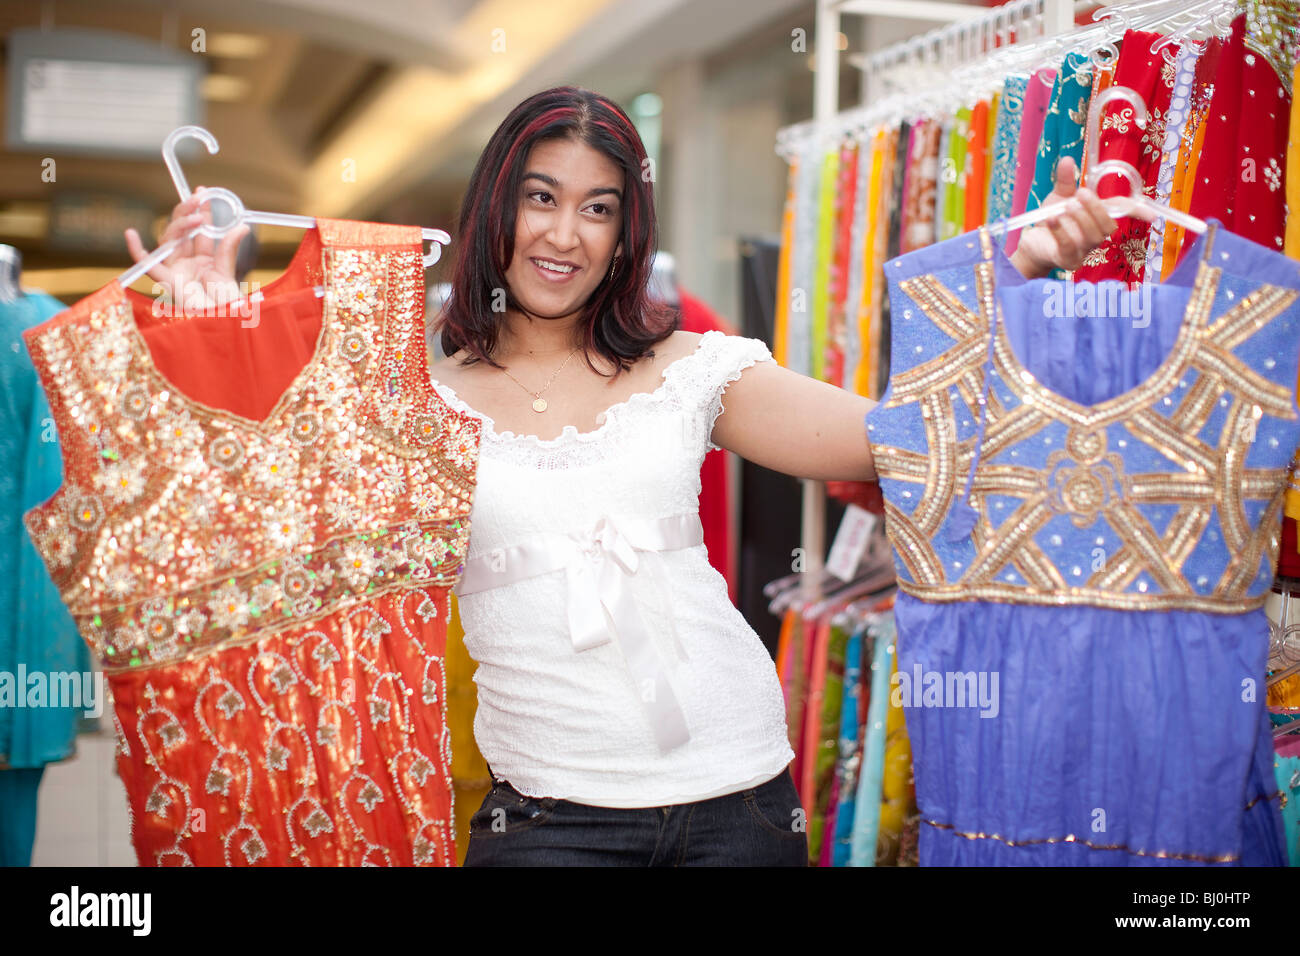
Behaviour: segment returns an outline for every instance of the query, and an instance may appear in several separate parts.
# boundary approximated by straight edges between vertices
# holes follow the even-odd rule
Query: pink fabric
[[[1050,105],[1053,86],[1057,70],[1046,68],[1034,72],[1027,85],[1024,101],[1022,121],[1016,156],[1016,172],[1011,215],[1015,216],[1025,211],[1031,186],[1034,178],[1036,157],[1042,134],[1046,113]],[[1021,233],[1017,232],[1009,236],[1005,251],[1007,255],[1014,253]]]

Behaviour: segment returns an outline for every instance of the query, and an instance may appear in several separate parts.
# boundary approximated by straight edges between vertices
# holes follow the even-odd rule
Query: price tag
[[[836,577],[844,581],[853,579],[877,520],[877,515],[850,503],[846,510],[833,542],[826,564],[826,569]]]

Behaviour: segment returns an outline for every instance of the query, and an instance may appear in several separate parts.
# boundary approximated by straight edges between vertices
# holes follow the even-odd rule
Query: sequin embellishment
[[[1259,334],[1282,320],[1295,324],[1296,290],[1255,283],[1247,293],[1221,292],[1227,255],[1200,262],[1177,341],[1163,363],[1140,386],[1094,406],[1080,405],[1041,385],[1018,363],[1001,320],[993,339],[993,375],[985,394],[982,377],[996,297],[991,246],[983,233],[982,260],[945,272],[947,276],[975,273],[975,301],[969,305],[935,273],[899,279],[896,295],[931,321],[920,333],[922,361],[896,370],[882,405],[871,414],[873,452],[886,498],[886,526],[899,559],[900,588],[927,601],[992,600],[1054,605],[1083,604],[1123,609],[1180,608],[1234,613],[1261,605],[1271,582],[1289,449],[1260,448],[1295,441],[1297,415],[1291,389],[1265,377],[1238,354],[1295,345],[1275,328],[1266,340]],[[986,394],[987,426],[970,496],[980,517],[971,536],[951,543],[939,532],[961,494],[978,437],[957,422],[968,422]],[[1282,441],[1256,442],[1267,434]]]
[[[321,264],[326,285],[320,340],[310,361],[261,423],[203,405],[179,393],[154,367],[123,290],[112,284],[27,335],[65,450],[66,482],[51,500],[26,514],[26,525],[60,592],[109,679],[119,740],[119,770],[128,790],[136,850],[142,863],[216,865],[454,864],[449,740],[444,721],[443,647],[449,590],[463,570],[481,427],[477,419],[449,408],[429,383],[424,350],[424,270],[418,229],[320,219]]]

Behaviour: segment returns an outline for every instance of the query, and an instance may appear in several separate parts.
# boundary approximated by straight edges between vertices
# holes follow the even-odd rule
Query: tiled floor
[[[77,739],[77,755],[70,760],[47,766],[40,785],[36,836],[32,859],[33,866],[136,866],[136,859],[130,844],[126,796],[114,766],[115,742],[111,729],[94,734],[81,734]]]

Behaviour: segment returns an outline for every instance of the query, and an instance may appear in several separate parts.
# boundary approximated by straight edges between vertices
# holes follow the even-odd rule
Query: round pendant
[[[545,399],[539,397],[534,400],[532,404],[533,411],[540,413],[545,411],[547,407],[547,403]]]

